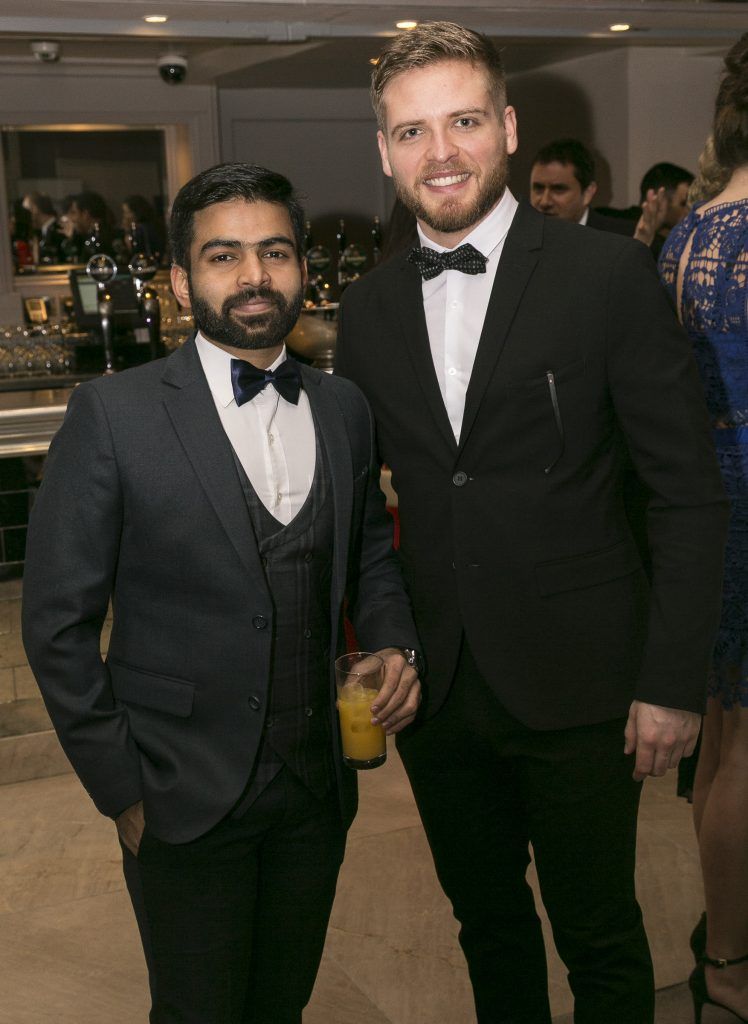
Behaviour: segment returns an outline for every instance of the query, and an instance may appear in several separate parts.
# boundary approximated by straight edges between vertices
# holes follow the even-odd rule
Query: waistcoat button
[[[468,480],[468,476],[466,472],[462,471],[458,471],[453,474],[452,481],[455,486],[460,487],[464,486]]]
[[[251,709],[256,711],[260,709],[261,705],[261,701],[259,697],[253,694],[249,698],[248,702]]]
[[[261,630],[267,628],[267,619],[261,615],[257,615],[252,619],[252,623],[255,629]]]

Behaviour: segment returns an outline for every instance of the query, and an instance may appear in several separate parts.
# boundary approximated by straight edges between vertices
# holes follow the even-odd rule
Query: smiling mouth
[[[470,176],[470,172],[465,172],[460,174],[440,175],[424,179],[425,184],[430,187],[446,187],[460,184],[466,181]]]

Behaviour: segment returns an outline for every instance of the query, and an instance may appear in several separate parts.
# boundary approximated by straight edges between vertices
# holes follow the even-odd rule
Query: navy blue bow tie
[[[297,405],[302,384],[300,371],[297,363],[287,359],[278,366],[276,370],[262,370],[243,360],[231,358],[231,369],[232,387],[237,407],[251,400],[265,388],[267,384],[272,384],[280,395],[291,404]]]
[[[486,272],[487,258],[468,242],[453,250],[441,252],[422,246],[417,246],[408,253],[407,259],[417,267],[421,273],[424,280],[429,280],[437,276],[445,269],[454,269],[467,274],[474,275]]]

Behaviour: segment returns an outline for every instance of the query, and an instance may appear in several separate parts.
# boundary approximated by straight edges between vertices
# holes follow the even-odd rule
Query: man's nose
[[[266,285],[270,282],[270,274],[267,266],[260,257],[253,253],[246,253],[240,261],[238,266],[237,283],[241,286],[259,287]]]
[[[459,152],[459,148],[447,131],[437,129],[433,133],[431,137],[427,158],[432,161],[438,163],[444,163],[455,158]]]

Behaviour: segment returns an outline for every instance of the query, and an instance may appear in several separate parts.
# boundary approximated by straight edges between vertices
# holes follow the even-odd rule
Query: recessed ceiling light
[[[417,27],[418,22],[410,20],[404,20],[396,22],[396,28],[404,30],[411,30]]]
[[[168,22],[168,16],[164,15],[148,15],[150,16],[145,16],[143,20],[147,23],[152,24],[162,24]]]
[[[625,23],[617,23],[609,26],[610,31],[615,32],[625,32],[630,30],[631,26]]]

